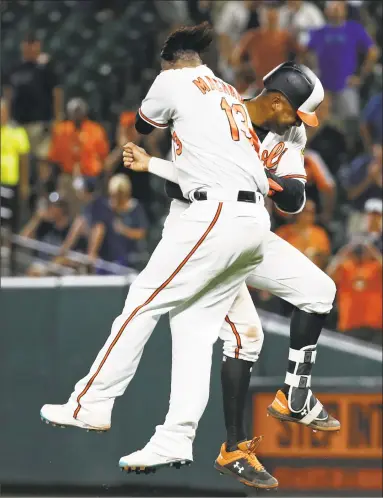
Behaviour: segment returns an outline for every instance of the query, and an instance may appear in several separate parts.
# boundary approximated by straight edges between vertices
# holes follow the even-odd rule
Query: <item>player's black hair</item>
[[[209,47],[213,39],[213,30],[207,21],[203,23],[195,26],[188,26],[182,27],[171,33],[166,40],[161,51],[161,58],[167,61],[173,61],[181,57],[183,52],[194,52],[199,55]]]

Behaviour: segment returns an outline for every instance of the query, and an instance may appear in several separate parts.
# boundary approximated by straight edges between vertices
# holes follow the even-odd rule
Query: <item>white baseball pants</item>
[[[257,203],[207,201],[194,202],[164,230],[163,236],[146,267],[136,279],[130,288],[122,314],[113,323],[111,333],[86,376],[77,383],[68,403],[73,407],[74,417],[84,422],[97,426],[109,425],[115,397],[122,395],[135,373],[145,346],[160,316],[171,311],[171,325],[173,356],[170,407],[164,424],[158,428],[151,442],[163,456],[192,459],[192,444],[198,423],[208,401],[212,348],[218,337],[223,320],[246,278],[263,257],[263,242],[270,228],[270,220],[262,200]]]
[[[263,260],[250,274],[241,288],[223,323],[219,336],[224,342],[223,349],[226,356],[243,359],[254,362],[258,359],[263,343],[264,335],[259,317],[246,285],[261,290],[266,290],[272,294],[283,299],[302,310],[309,313],[327,314],[331,311],[336,292],[336,287],[332,279],[321,270],[304,255],[290,244],[272,232],[268,232],[266,239],[265,250]],[[170,212],[165,222],[164,233],[179,217],[187,205],[175,199],[171,205]]]

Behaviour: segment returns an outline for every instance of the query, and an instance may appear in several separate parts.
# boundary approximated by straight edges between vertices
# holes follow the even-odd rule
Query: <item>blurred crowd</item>
[[[320,126],[307,130],[308,139],[305,157],[307,176],[307,202],[302,214],[288,217],[269,204],[274,230],[335,279],[338,288],[337,303],[328,324],[341,332],[377,343],[382,343],[382,4],[374,1],[239,0],[235,1],[184,0],[138,1],[117,0],[36,2],[2,0],[2,44],[10,50],[2,56],[1,158],[2,265],[9,274],[37,276],[80,273],[115,274],[142,268],[159,236],[169,201],[164,194],[161,180],[122,168],[121,145],[133,140],[155,156],[169,157],[170,139],[166,131],[157,130],[148,137],[139,137],[134,127],[136,109],[159,69],[159,47],[167,33],[181,25],[210,21],[217,34],[213,49],[206,55],[206,63],[247,98],[255,96],[262,90],[262,77],[284,60],[295,60],[311,67],[320,77],[326,92],[325,99],[318,111]],[[287,315],[290,307],[265,292],[252,291],[258,306]],[[53,35],[58,24],[67,30],[57,42]],[[16,22],[19,27],[19,38],[9,27]],[[17,43],[17,57],[12,51]],[[74,65],[78,73],[70,74]]]

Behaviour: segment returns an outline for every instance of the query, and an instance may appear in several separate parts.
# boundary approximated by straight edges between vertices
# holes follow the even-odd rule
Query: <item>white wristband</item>
[[[148,169],[149,172],[158,176],[165,179],[178,184],[178,179],[177,170],[173,162],[154,157],[152,157],[149,162]]]

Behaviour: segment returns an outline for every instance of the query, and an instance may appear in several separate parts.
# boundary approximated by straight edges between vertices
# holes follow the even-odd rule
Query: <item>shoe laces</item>
[[[258,471],[263,471],[265,470],[263,466],[259,461],[255,454],[255,451],[259,445],[263,438],[263,436],[258,436],[260,437],[255,437],[247,444],[248,448],[246,452],[246,458],[253,467]]]

